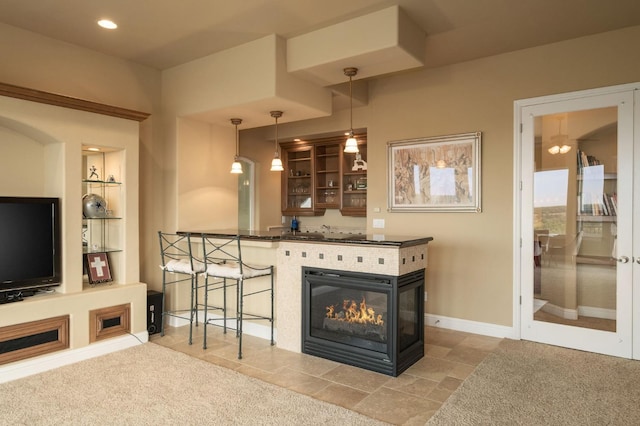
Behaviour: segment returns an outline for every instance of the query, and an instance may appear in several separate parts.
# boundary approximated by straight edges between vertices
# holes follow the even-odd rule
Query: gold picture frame
[[[412,139],[388,142],[388,211],[393,212],[481,212],[481,132],[474,132],[452,135]]]

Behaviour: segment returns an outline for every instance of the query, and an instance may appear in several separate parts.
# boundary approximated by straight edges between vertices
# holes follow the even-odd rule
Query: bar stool
[[[239,236],[212,236],[202,235],[202,246],[203,254],[202,259],[205,265],[204,337],[203,348],[206,349],[207,325],[219,325],[214,322],[222,320],[225,334],[227,327],[227,307],[226,300],[228,287],[236,287],[236,308],[235,323],[236,335],[239,341],[238,359],[242,359],[242,347],[243,323],[244,319],[257,320],[265,320],[270,322],[271,345],[274,345],[274,266],[249,265],[243,262],[242,257],[241,245]],[[270,312],[266,314],[245,312],[244,307],[245,298],[268,292],[270,300]],[[223,289],[223,318],[210,318],[209,313],[209,292]],[[268,284],[265,285],[264,280],[246,282],[255,278],[269,276]]]
[[[160,246],[162,277],[162,311],[161,336],[164,336],[165,319],[173,317],[189,321],[189,344],[192,344],[193,324],[198,324],[198,316],[197,312],[198,298],[197,290],[198,284],[197,274],[205,271],[205,264],[195,259],[192,255],[190,234],[180,234],[158,232]],[[190,304],[188,308],[167,309],[166,304],[167,293],[170,288],[176,288],[181,283],[189,284],[190,298]]]

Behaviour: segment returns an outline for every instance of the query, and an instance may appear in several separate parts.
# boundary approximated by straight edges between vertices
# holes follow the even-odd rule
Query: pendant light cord
[[[353,76],[349,75],[350,97],[350,136],[353,136],[353,104],[352,85],[352,77]]]
[[[279,155],[278,136],[278,118],[282,116],[284,112],[280,111],[271,111],[270,114],[274,119],[275,117],[275,142],[274,140],[275,148],[275,152],[278,156]]]
[[[349,77],[349,87],[350,109],[350,137],[353,138],[353,99],[353,77],[358,73],[358,68],[352,67],[348,67],[343,70],[345,75]]]
[[[236,118],[232,118],[231,121],[235,126],[235,130],[236,136],[235,134],[236,140],[236,153],[235,158],[239,158],[239,142],[238,129],[238,125],[242,123],[242,119]]]
[[[276,116],[275,119],[275,152],[278,153],[278,116]]]

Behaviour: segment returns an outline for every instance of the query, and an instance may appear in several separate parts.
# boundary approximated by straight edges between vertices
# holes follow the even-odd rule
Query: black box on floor
[[[147,290],[147,329],[150,335],[158,333],[161,331],[162,313],[162,293],[157,291],[151,290]]]

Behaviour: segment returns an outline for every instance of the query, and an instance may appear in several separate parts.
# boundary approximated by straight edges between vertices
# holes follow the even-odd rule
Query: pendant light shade
[[[352,132],[349,132],[349,137],[346,141],[345,147],[344,150],[345,153],[358,153],[359,151],[357,144],[357,141],[354,136]]]
[[[236,118],[232,118],[230,122],[235,126],[236,142],[236,152],[230,173],[235,174],[242,174],[243,172],[241,163],[239,161],[239,144],[238,125],[242,123],[242,119]]]
[[[235,174],[242,174],[243,172],[241,163],[236,159],[232,164],[231,170],[230,173]]]
[[[274,157],[272,161],[270,171],[277,171],[279,172],[284,170],[282,162],[280,158],[279,152],[278,137],[278,118],[282,116],[283,112],[281,111],[270,111],[270,115],[275,118],[275,152]]]
[[[353,105],[352,82],[352,77],[357,74],[358,69],[353,67],[349,67],[344,69],[344,74],[349,77],[349,86],[350,108],[350,127],[349,136],[345,144],[344,153],[355,153],[359,152],[357,141],[354,136],[353,127]]]

